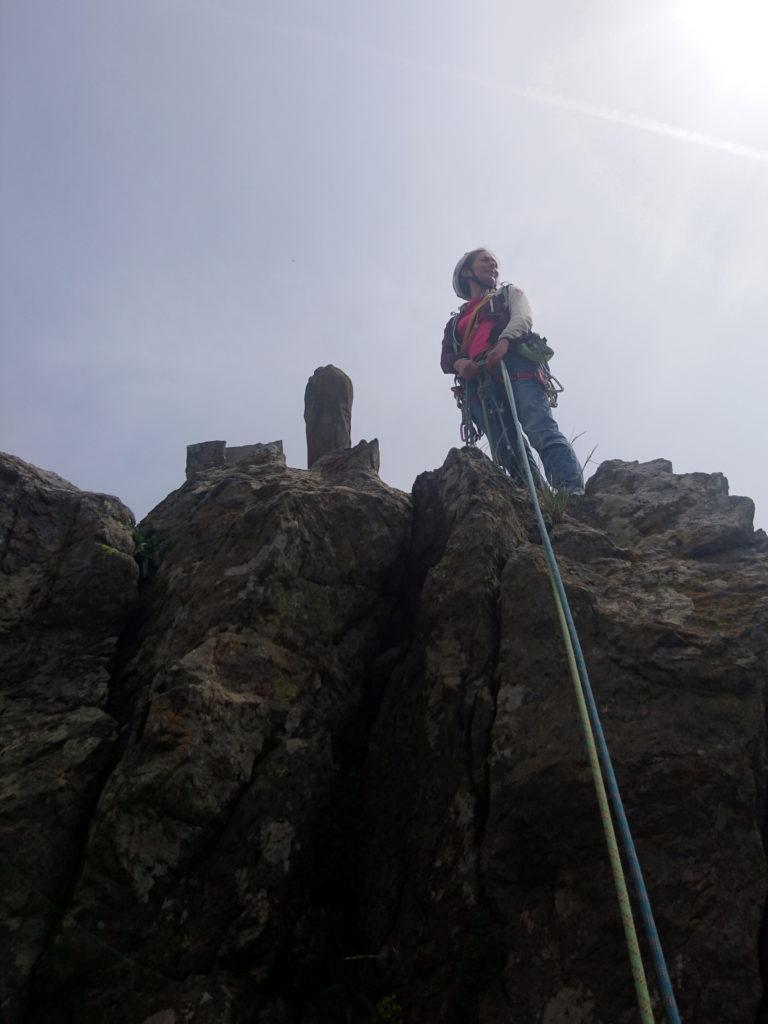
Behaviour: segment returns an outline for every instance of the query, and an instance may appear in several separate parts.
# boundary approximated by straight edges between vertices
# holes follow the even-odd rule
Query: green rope
[[[585,698],[583,686],[556,574],[552,564],[554,558],[528,461],[525,457],[524,444],[510,379],[503,360],[500,365],[512,415],[517,427],[518,448],[546,552],[548,571],[572,679],[576,693],[581,721],[613,875],[615,888],[631,966],[640,1016],[642,1024],[654,1024],[649,993],[630,902],[594,736],[592,724]]]
[[[555,582],[550,571],[549,575],[575,693],[607,846],[621,918],[631,966],[640,1015],[643,1024],[654,1024],[649,993],[625,878],[594,737],[584,696],[573,647],[564,613]]]

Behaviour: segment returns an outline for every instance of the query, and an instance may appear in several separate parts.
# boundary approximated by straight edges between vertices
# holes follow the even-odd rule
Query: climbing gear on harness
[[[543,378],[542,383],[546,392],[550,407],[555,408],[558,404],[558,395],[564,391],[564,387],[557,378],[553,376],[549,370],[548,366],[545,365],[541,367]]]
[[[470,414],[470,403],[468,393],[469,383],[456,376],[456,381],[461,381],[453,386],[451,390],[462,415],[460,430],[460,438],[465,445],[474,447],[483,435],[482,431],[477,428]]]
[[[564,391],[564,387],[557,378],[552,375],[547,364],[542,362],[535,371],[514,371],[510,374],[511,380],[532,379],[538,380],[546,392],[550,407],[557,407],[559,394]],[[519,351],[523,350],[521,345]]]
[[[554,351],[547,343],[547,339],[543,338],[536,334],[531,333],[522,339],[517,345],[518,352],[526,358],[535,363],[547,364],[554,355]]]
[[[520,423],[511,382],[506,366],[502,361],[501,370],[511,414],[517,430],[518,458],[524,471],[548,565],[548,570],[576,696],[612,869],[632,970],[642,1024],[653,1024],[653,1013],[611,813],[615,817],[633,882],[654,965],[668,1024],[681,1024],[679,1013],[645,884],[608,749],[578,635],[540,506],[533,478],[524,455]]]
[[[559,394],[564,391],[564,386],[551,373],[546,364],[541,364],[536,371],[513,371],[510,375],[512,381],[524,379],[532,379],[536,380],[541,384],[545,391],[550,407],[557,407]]]
[[[548,344],[547,339],[532,332],[516,343],[517,353],[538,364],[538,378],[546,392],[550,407],[555,408],[558,404],[558,395],[564,391],[563,384],[550,372],[548,362],[554,355],[554,351]],[[511,380],[537,376],[536,374],[527,374],[524,370],[513,374]],[[516,344],[513,338],[512,344]]]
[[[525,479],[518,465],[515,442],[509,435],[503,404],[497,397],[488,375],[484,373],[476,382],[465,381],[457,376],[452,391],[461,413],[460,438],[467,446],[474,447],[483,436],[487,437],[492,461],[506,471],[518,485],[525,486]],[[537,485],[542,488],[547,487],[532,454],[524,441],[528,462]],[[479,428],[472,416],[473,385],[483,427]],[[481,356],[480,366],[484,362]]]

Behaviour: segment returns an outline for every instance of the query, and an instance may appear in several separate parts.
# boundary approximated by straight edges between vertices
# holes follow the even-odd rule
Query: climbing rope
[[[521,425],[508,371],[503,359],[500,364],[504,384],[517,436],[518,459],[525,475],[547,560],[548,570],[576,696],[612,869],[619,907],[630,959],[640,1015],[643,1024],[654,1024],[648,989],[611,813],[611,806],[617,823],[651,953],[668,1024],[682,1024],[641,869],[602,727],[578,636],[558,566],[541,510],[532,474],[526,457]]]

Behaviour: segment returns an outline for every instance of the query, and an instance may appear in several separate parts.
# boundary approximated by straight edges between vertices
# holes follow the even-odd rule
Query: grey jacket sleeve
[[[506,338],[512,340],[520,337],[530,332],[532,327],[532,318],[530,306],[526,297],[522,290],[510,284],[506,286],[507,292],[507,303],[510,313],[509,321],[500,334],[500,338]]]

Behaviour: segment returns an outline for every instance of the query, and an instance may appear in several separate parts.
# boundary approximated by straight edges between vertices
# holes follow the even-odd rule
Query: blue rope
[[[602,767],[610,800],[629,867],[665,1011],[669,1024],[682,1024],[643,875],[630,829],[592,689],[579,639],[555,556],[543,517],[528,463],[524,456],[522,432],[510,379],[503,359],[500,365],[513,419],[517,428],[517,439],[542,541],[558,595],[561,602],[574,650],[591,723],[595,734],[600,762]]]

